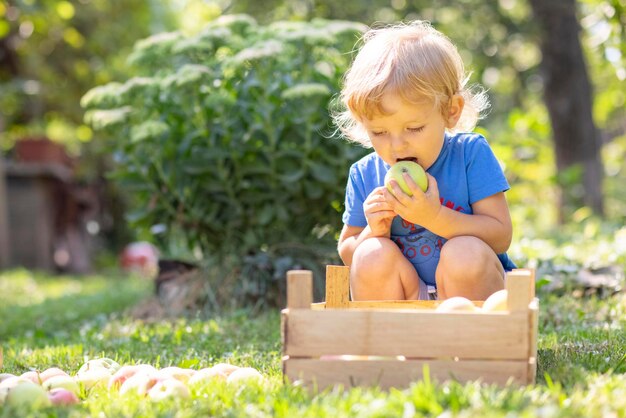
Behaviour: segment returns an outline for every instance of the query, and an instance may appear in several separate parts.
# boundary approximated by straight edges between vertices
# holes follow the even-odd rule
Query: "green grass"
[[[623,293],[604,300],[541,294],[538,379],[536,384],[524,387],[499,387],[470,383],[419,381],[404,390],[381,391],[375,388],[335,389],[316,394],[308,392],[296,384],[283,384],[281,372],[280,318],[278,310],[259,312],[240,310],[209,318],[187,318],[151,323],[131,319],[126,310],[151,292],[150,284],[137,278],[96,276],[85,278],[49,277],[21,270],[0,274],[0,342],[4,349],[5,362],[3,372],[19,374],[29,370],[58,366],[73,374],[87,358],[107,356],[123,364],[149,363],[158,367],[173,365],[198,369],[222,361],[258,368],[267,378],[267,384],[235,387],[216,382],[194,393],[192,399],[157,403],[135,397],[120,397],[103,389],[94,389],[79,405],[65,408],[49,408],[37,411],[16,411],[0,405],[0,417],[35,416],[59,417],[108,416],[156,417],[237,416],[314,417],[383,417],[424,416],[495,417],[516,416],[585,417],[626,416],[626,297]]]

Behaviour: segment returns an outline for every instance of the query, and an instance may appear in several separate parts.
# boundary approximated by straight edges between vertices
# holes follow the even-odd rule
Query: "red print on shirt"
[[[461,205],[457,206],[454,202],[447,200],[443,199],[445,198],[440,197],[440,204],[450,209],[455,210],[460,212],[464,209]],[[455,207],[456,205],[456,209]]]

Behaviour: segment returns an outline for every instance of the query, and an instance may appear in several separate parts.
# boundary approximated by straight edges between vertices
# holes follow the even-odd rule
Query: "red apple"
[[[119,389],[122,384],[137,373],[143,371],[147,372],[156,373],[157,369],[150,365],[146,364],[141,364],[137,365],[125,365],[120,368],[116,373],[112,375],[108,382],[108,389]]]
[[[39,374],[39,378],[40,378],[42,383],[44,382],[50,378],[56,376],[68,376],[70,375],[61,369],[56,367],[52,367],[43,371]]]
[[[24,373],[20,376],[22,377],[29,380],[34,383],[40,385],[41,381],[40,376],[38,371],[29,371]]]
[[[76,394],[73,392],[63,388],[54,388],[48,392],[48,397],[52,404],[53,405],[71,405],[79,403],[80,401]]]
[[[142,371],[137,373],[125,381],[121,386],[119,391],[120,395],[124,395],[130,393],[136,393],[141,396],[145,396],[148,392],[159,380],[157,373],[151,372],[144,372]]]

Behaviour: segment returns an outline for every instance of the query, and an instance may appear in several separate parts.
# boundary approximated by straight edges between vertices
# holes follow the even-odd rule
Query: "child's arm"
[[[464,214],[441,205],[436,180],[430,174],[428,190],[424,193],[406,173],[405,178],[414,195],[410,197],[403,193],[395,181],[393,181],[394,195],[387,193],[386,197],[396,213],[406,220],[424,227],[434,233],[447,239],[467,235],[479,238],[485,242],[497,253],[503,253],[509,248],[512,237],[512,225],[507,203],[504,193],[500,192],[472,204],[473,214]]]
[[[390,237],[390,232],[391,224],[396,214],[392,210],[384,195],[385,187],[378,187],[372,191],[363,204],[364,213],[367,220],[367,226],[363,227],[344,225],[338,243],[338,251],[341,258],[345,265],[351,265],[353,255],[356,249],[364,240],[374,237]]]

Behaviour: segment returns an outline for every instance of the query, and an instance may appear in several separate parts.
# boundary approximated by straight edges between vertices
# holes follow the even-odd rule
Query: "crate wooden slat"
[[[528,315],[520,313],[486,315],[482,313],[451,312],[445,313],[430,311],[419,312],[419,317],[413,311],[397,310],[392,312],[360,309],[356,310],[300,310],[283,312],[288,317],[285,330],[289,342],[283,353],[287,355],[297,357],[350,354],[359,355],[394,356],[401,355],[420,358],[459,357],[470,359],[524,359],[528,357]]]
[[[528,376],[528,363],[522,360],[517,361],[509,360],[496,361],[472,360],[463,361],[445,360],[406,360],[402,361],[394,360],[330,360],[289,358],[283,362],[284,372],[290,379],[303,381],[304,385],[311,386],[316,385],[321,388],[341,383],[344,387],[377,385],[384,388],[408,386],[408,382],[423,379],[424,366],[428,365],[429,376],[440,381],[455,379],[461,381],[480,380],[486,383],[504,385],[510,380],[515,383],[526,383]]]
[[[463,381],[479,379],[488,383],[504,384],[510,381],[522,384],[534,382],[536,373],[538,310],[538,302],[534,293],[534,270],[518,269],[507,274],[505,286],[508,291],[508,312],[436,312],[439,301],[349,301],[349,268],[341,266],[327,266],[326,302],[311,303],[311,276],[302,271],[288,273],[288,303],[281,316],[284,376],[290,380],[302,380],[307,386],[321,388],[336,384],[347,386],[376,384],[384,388],[408,386],[411,381],[422,378],[424,366],[428,365],[430,376],[439,380],[451,378]],[[474,301],[476,306],[482,306],[482,301]]]

